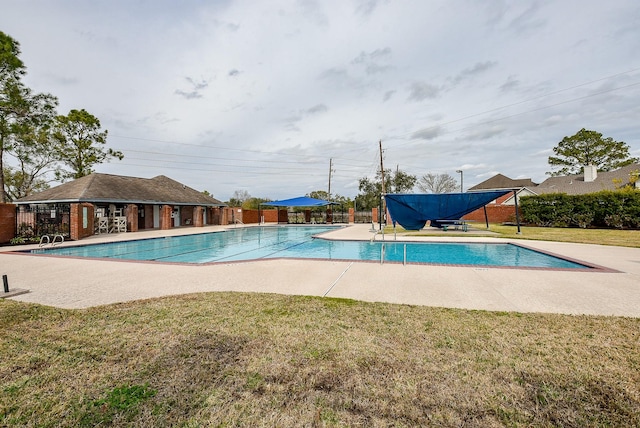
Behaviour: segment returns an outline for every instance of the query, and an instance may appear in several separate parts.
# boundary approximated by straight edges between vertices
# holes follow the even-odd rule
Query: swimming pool
[[[338,241],[313,237],[335,229],[335,226],[266,226],[230,229],[226,231],[119,242],[32,250],[31,253],[64,256],[197,264],[228,262],[281,258],[369,261],[401,263],[536,268],[576,269],[589,269],[589,266],[509,243],[463,243],[380,241]]]

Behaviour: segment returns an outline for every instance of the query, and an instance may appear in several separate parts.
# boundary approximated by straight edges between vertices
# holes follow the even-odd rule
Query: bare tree
[[[251,197],[251,196],[247,190],[243,190],[239,189],[240,190],[235,190],[232,196],[228,202],[230,206],[235,206],[239,207],[243,205],[244,202],[252,198]]]
[[[426,193],[446,193],[455,191],[457,189],[458,185],[457,181],[450,175],[445,173],[439,174],[427,173],[419,179],[416,185],[422,191]]]

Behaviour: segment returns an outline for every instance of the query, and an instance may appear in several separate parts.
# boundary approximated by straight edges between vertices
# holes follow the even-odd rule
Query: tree
[[[50,187],[47,181],[39,176],[35,176],[24,172],[24,169],[20,169],[9,167],[4,168],[4,183],[8,200],[16,200],[28,196],[33,193],[42,191],[47,189]]]
[[[244,190],[235,190],[232,196],[228,202],[229,206],[235,207],[242,206],[245,201],[250,200],[251,196],[248,191]]]
[[[19,43],[4,33],[0,32],[0,202],[6,202],[9,198],[5,177],[11,177],[12,195],[14,192],[16,183],[20,182],[18,195],[28,190],[29,184],[25,189],[25,183],[35,183],[35,177],[45,168],[40,165],[41,159],[35,160],[40,154],[49,157],[45,152],[51,149],[42,150],[37,147],[43,140],[33,137],[48,127],[55,114],[57,99],[49,94],[35,94],[21,82],[21,78],[26,72],[26,68],[19,58],[20,51]],[[20,172],[9,170],[5,166],[5,154],[10,154],[17,158],[20,164]],[[41,170],[35,172],[33,168]]]
[[[426,193],[447,193],[455,191],[458,187],[457,181],[450,175],[445,173],[439,174],[427,173],[420,178],[417,183],[417,187],[422,191]]]
[[[382,177],[379,170],[374,181],[366,177],[359,180],[359,190],[360,192],[356,198],[356,203],[357,209],[367,210],[380,205],[380,198],[382,194]],[[385,171],[385,192],[390,193],[409,193],[414,187],[417,180],[416,176],[408,174],[400,170],[396,170],[393,174],[390,169]]]
[[[604,138],[601,133],[583,128],[571,137],[564,137],[553,150],[555,155],[548,158],[548,162],[551,166],[560,168],[559,170],[546,173],[552,176],[581,174],[585,165],[595,165],[599,171],[610,171],[639,161],[629,155],[629,147],[625,142],[615,141],[610,137]]]
[[[323,190],[316,190],[318,191],[313,191],[306,195],[308,197],[321,200],[327,200],[335,203],[344,207],[353,207],[353,202],[350,198],[335,194],[330,198],[328,192]]]
[[[64,181],[68,179],[76,179],[93,173],[93,165],[102,163],[114,157],[121,160],[124,156],[121,151],[116,151],[110,148],[105,151],[101,145],[105,145],[108,131],[100,131],[100,120],[83,109],[79,110],[72,109],[67,116],[58,116],[55,136],[58,141],[57,152],[60,161],[72,170],[58,174],[58,179]]]
[[[325,200],[329,201],[330,200],[329,195],[327,191],[319,190],[315,191],[313,191],[306,195],[308,196],[308,197],[321,200]]]
[[[0,78],[4,81],[5,78],[12,77],[18,80],[20,76],[26,74],[26,67],[19,57],[20,51],[19,43],[6,34],[0,31]]]
[[[0,203],[6,202],[8,198],[5,188],[5,172],[4,159],[6,151],[12,146],[13,141],[12,137],[15,132],[15,122],[21,115],[21,104],[23,104],[23,99],[19,96],[22,92],[22,86],[20,80],[21,76],[25,74],[26,69],[19,57],[20,53],[19,43],[9,36],[0,31]]]
[[[252,209],[256,210],[259,209],[261,204],[265,202],[269,202],[272,200],[267,198],[262,198],[250,197],[250,198],[244,201],[241,206],[244,209]]]

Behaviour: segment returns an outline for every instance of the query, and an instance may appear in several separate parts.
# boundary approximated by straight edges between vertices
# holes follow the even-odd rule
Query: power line
[[[631,84],[606,90],[580,97],[574,98],[545,106],[493,119],[470,125],[451,131],[445,131],[444,134],[448,133],[457,132],[480,126],[523,115],[574,102],[589,98],[624,89],[640,85],[640,82],[636,82]],[[457,122],[469,118],[474,117],[501,109],[502,108],[497,108],[485,112],[472,115],[467,117],[446,122],[426,128],[422,128],[420,131],[434,129],[441,126]],[[392,145],[393,148],[412,143],[412,142],[418,138],[412,138],[411,140],[403,143]],[[404,136],[414,134],[419,131],[414,132],[400,135],[395,137],[395,139],[399,139]]]

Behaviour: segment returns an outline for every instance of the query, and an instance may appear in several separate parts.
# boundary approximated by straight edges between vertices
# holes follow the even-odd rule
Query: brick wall
[[[160,207],[160,222],[159,222],[161,230],[167,230],[172,228],[172,218],[171,216],[173,211],[173,207],[168,205],[164,205]]]
[[[78,204],[70,204],[70,240],[79,240],[94,234],[95,208],[93,204],[85,203]]]
[[[202,227],[204,224],[204,208],[200,206],[197,206],[193,208],[193,226],[196,227]]]
[[[241,221],[245,224],[260,223],[260,216],[263,216],[266,223],[278,222],[278,210],[276,209],[257,210],[247,209],[242,209],[241,217]],[[236,210],[235,214],[238,219],[238,214]]]
[[[12,204],[0,204],[0,244],[8,243],[15,237],[16,215],[16,205]]]
[[[125,212],[127,224],[127,232],[137,232],[139,229],[138,219],[139,213],[138,205],[134,204],[130,204],[125,207]]]
[[[488,222],[493,223],[514,222],[516,221],[515,210],[515,205],[499,205],[491,204],[486,206]],[[462,219],[485,223],[485,219],[484,210],[482,208],[464,215]]]

